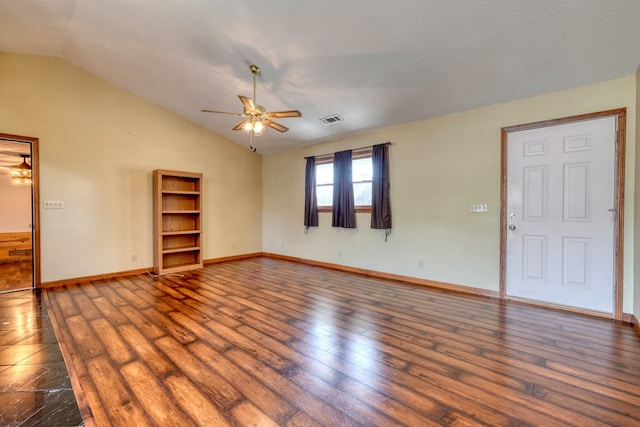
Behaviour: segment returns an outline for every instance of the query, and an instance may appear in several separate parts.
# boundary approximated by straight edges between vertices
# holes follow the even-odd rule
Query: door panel
[[[528,221],[547,221],[548,185],[548,168],[545,166],[536,166],[534,167],[524,167],[524,179],[522,192],[524,195],[524,219]]]
[[[590,244],[592,240],[585,238],[579,238],[565,237],[563,240],[563,266],[562,270],[563,274],[563,284],[567,286],[568,284],[585,286],[588,282],[587,277],[589,269],[589,262],[588,257],[591,252]]]
[[[582,221],[589,222],[588,209],[588,179],[591,174],[589,163],[583,163],[581,164],[568,164],[564,165],[564,182],[563,205],[563,217],[564,221]]]
[[[547,248],[548,248],[546,236],[531,236],[523,235],[523,263],[524,267],[523,272],[524,280],[546,280],[546,260],[548,259]]]
[[[506,208],[507,218],[505,274],[507,296],[522,298],[585,309],[612,313],[614,306],[614,269],[615,229],[613,208],[615,208],[615,164],[616,116],[601,118],[509,133],[507,137],[507,194]]]

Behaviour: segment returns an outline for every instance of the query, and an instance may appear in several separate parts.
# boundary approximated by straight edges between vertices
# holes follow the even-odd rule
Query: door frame
[[[31,144],[31,160],[32,182],[32,245],[33,279],[33,288],[41,288],[40,247],[40,224],[39,201],[39,138],[24,136],[0,133],[0,139]]]
[[[600,312],[523,299],[506,295],[506,290],[507,208],[507,161],[508,135],[512,132],[542,128],[611,116],[617,116],[616,145],[614,171],[615,169],[614,198],[615,219],[614,238],[614,307],[612,319],[623,321],[623,272],[624,208],[625,150],[626,142],[626,108],[609,110],[536,122],[505,127],[501,128],[501,170],[500,223],[500,269],[499,298],[503,300],[511,300],[520,301],[532,304],[603,317],[609,317]]]

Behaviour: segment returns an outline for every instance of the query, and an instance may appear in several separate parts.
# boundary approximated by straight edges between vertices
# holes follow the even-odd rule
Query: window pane
[[[365,183],[354,183],[353,188],[354,186],[354,198],[356,206],[371,205],[372,193],[372,185],[370,181]]]
[[[321,186],[316,187],[317,202],[317,206],[332,206],[333,194],[333,185],[325,185]]]
[[[372,181],[372,157],[366,157],[368,158],[354,159],[352,162],[352,178],[354,182],[361,181]]]
[[[370,206],[371,202],[372,184],[371,185],[372,175],[372,157],[352,159],[352,174],[354,193],[354,201],[356,206]],[[332,206],[333,202],[333,163],[316,164],[316,184],[317,206]]]
[[[333,184],[333,163],[322,164],[316,165],[316,185],[329,184]]]

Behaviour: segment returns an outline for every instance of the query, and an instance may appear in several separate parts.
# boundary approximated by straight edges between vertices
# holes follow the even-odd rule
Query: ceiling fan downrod
[[[254,105],[257,105],[256,94],[256,77],[261,71],[260,67],[254,64],[253,64],[248,67],[253,75],[253,101]]]

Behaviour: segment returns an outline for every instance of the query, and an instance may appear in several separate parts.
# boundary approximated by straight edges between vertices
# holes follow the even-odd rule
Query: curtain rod
[[[371,148],[376,145],[380,145],[382,144],[375,144],[367,146],[351,149],[349,150],[353,151],[359,151]],[[328,153],[324,154],[322,154],[311,156],[307,156],[303,158],[306,159],[313,157],[320,157],[327,156],[335,154],[336,153]],[[387,142],[382,145],[391,145],[393,144],[391,142]],[[343,151],[347,151],[345,150],[340,150]]]

